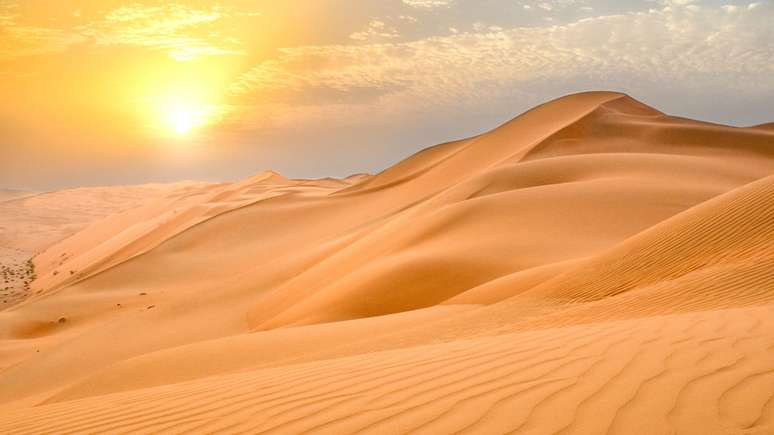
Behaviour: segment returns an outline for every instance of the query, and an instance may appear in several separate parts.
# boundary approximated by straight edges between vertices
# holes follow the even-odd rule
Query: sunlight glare
[[[163,118],[165,118],[166,129],[175,135],[182,136],[188,134],[193,130],[204,125],[208,122],[209,111],[206,106],[195,102],[182,100],[169,102],[161,109]]]
[[[186,133],[190,131],[194,126],[195,122],[193,115],[190,111],[183,108],[174,109],[169,115],[171,125],[176,133],[181,135]]]

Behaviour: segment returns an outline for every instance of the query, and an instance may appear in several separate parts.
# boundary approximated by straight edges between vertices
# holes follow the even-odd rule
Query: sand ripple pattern
[[[653,317],[645,321],[623,321],[522,333],[359,356],[209,378],[198,381],[42,406],[8,413],[0,424],[1,433],[263,433],[597,433],[630,434],[689,433],[764,434],[774,430],[774,306]]]

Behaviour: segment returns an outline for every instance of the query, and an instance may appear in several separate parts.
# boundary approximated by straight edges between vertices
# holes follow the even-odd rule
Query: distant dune
[[[3,281],[0,287],[0,309],[6,308],[27,297],[30,291],[30,282],[36,275],[28,260],[52,245],[86,228],[91,224],[108,216],[126,211],[143,204],[157,197],[162,197],[174,191],[204,187],[205,183],[180,182],[168,184],[150,184],[131,186],[79,188],[43,193],[10,189],[0,190],[0,276]],[[66,255],[62,255],[57,261],[64,262]]]
[[[560,98],[533,109],[485,134],[428,148],[378,174],[319,180],[291,180],[269,171],[229,185],[185,183],[148,189],[107,188],[103,191],[72,190],[1,203],[14,213],[0,213],[1,246],[33,254],[35,276],[22,300],[0,311],[0,433],[157,432],[332,433],[469,433],[774,434],[774,130],[770,125],[737,128],[672,117],[619,93],[590,92]]]
[[[26,197],[31,196],[38,192],[33,191],[17,189],[0,189],[0,202],[18,199]]]

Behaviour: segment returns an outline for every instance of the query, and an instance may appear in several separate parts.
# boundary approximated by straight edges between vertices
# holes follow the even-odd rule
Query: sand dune
[[[351,433],[713,433],[766,434],[774,432],[774,134],[768,126],[737,128],[672,117],[615,92],[575,94],[544,104],[487,133],[427,149],[378,174],[319,180],[291,180],[269,171],[236,183],[178,185],[159,194],[143,193],[119,214],[110,201],[99,204],[77,190],[63,193],[74,210],[60,209],[56,216],[79,223],[61,237],[9,240],[8,248],[41,252],[34,259],[36,277],[25,300],[0,312],[0,433],[144,432]],[[30,197],[2,222],[5,228],[39,227],[27,217],[45,208]]]
[[[11,279],[1,288],[2,306],[7,307],[48,286],[48,282],[40,281],[34,292],[30,285],[32,280],[42,276],[27,262],[35,255],[38,268],[63,264],[68,258],[68,253],[60,253],[60,257],[47,259],[39,254],[47,248],[99,221],[108,216],[120,213],[141,205],[156,197],[163,197],[178,189],[183,190],[206,184],[195,182],[182,182],[169,184],[151,184],[131,186],[82,188],[40,193],[20,190],[0,190],[0,269],[15,271],[15,279]],[[93,237],[95,230],[86,232]],[[107,232],[112,236],[115,228]],[[61,277],[68,275],[68,270]]]
[[[29,190],[21,189],[0,189],[0,202],[8,201],[18,199],[35,195],[37,192]]]

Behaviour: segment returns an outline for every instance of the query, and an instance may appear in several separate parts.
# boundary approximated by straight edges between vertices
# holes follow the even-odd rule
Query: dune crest
[[[774,140],[769,126],[736,128],[670,116],[613,91],[572,94],[537,107],[488,133],[426,149],[376,175],[358,174],[343,179],[291,180],[269,170],[237,183],[179,185],[137,206],[101,219],[61,240],[41,241],[32,296],[0,312],[0,433],[84,432],[467,433],[622,433],[766,434],[774,432]]]

